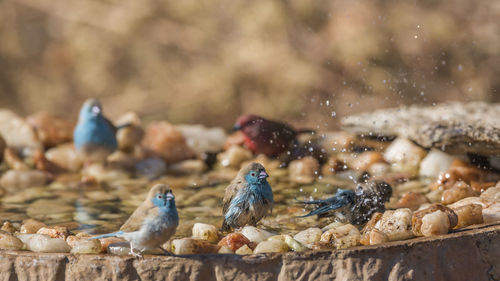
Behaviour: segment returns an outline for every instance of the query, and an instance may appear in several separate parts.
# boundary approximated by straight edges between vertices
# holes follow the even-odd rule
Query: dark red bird
[[[241,130],[245,137],[244,143],[250,150],[256,154],[264,154],[270,157],[275,157],[286,151],[289,151],[293,146],[297,144],[297,135],[303,133],[310,133],[314,131],[304,130],[297,131],[287,124],[280,122],[266,119],[262,117],[254,115],[243,115],[238,118],[234,127],[235,130]]]

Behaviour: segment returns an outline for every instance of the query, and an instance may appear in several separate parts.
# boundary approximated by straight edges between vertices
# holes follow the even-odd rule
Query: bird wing
[[[158,215],[158,210],[159,209],[154,206],[139,206],[121,227],[120,230],[125,232],[129,232],[138,231],[141,227],[145,219]]]
[[[227,211],[230,205],[230,203],[241,188],[243,188],[244,184],[242,179],[237,178],[231,182],[226,188],[225,193],[225,195],[223,199],[223,213],[225,214]]]

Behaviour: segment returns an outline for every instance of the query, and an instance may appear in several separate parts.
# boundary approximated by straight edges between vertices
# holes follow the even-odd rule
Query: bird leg
[[[138,259],[143,258],[142,253],[142,251],[136,252],[134,252],[134,249],[132,245],[129,246],[131,246],[130,249],[130,254],[134,256],[134,257]]]

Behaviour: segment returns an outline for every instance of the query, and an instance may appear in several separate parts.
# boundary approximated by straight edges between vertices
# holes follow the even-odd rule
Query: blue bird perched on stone
[[[130,242],[131,254],[139,258],[144,251],[158,248],[175,234],[179,222],[179,218],[175,203],[174,196],[171,189],[167,186],[163,184],[156,184],[151,188],[145,201],[140,205],[123,225],[118,232],[93,237],[90,239],[97,239],[109,237],[121,237]]]
[[[223,201],[223,208],[224,220],[222,226],[222,231],[227,231],[232,228],[238,228],[247,225],[254,225],[272,209],[274,203],[272,190],[267,180],[268,175],[262,165],[258,163],[250,163],[239,171],[235,178],[226,189]]]
[[[88,99],[83,105],[80,111],[78,123],[73,134],[75,149],[82,154],[87,161],[92,162],[104,162],[107,156],[117,149],[118,145],[116,137],[116,129],[108,119],[103,114],[102,107],[99,101],[95,99]]]

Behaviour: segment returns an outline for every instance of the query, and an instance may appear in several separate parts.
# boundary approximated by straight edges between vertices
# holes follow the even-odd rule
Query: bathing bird
[[[121,237],[130,242],[130,253],[139,258],[144,250],[150,250],[158,248],[175,234],[179,222],[179,218],[175,203],[175,199],[171,189],[167,185],[161,184],[156,184],[151,188],[145,201],[139,206],[122,226],[118,232],[93,237],[90,239],[97,239],[109,237]]]
[[[223,201],[223,210],[224,220],[222,226],[222,231],[227,231],[231,229],[242,227],[248,224],[255,226],[259,220],[271,211],[274,203],[272,190],[270,185],[267,181],[268,174],[266,172],[264,166],[258,163],[251,163],[239,170],[237,175],[231,183],[226,187],[225,194]]]
[[[104,162],[107,156],[117,149],[118,145],[115,134],[117,129],[113,125],[103,114],[102,106],[98,100],[94,99],[87,99],[80,110],[78,123],[74,130],[73,134],[74,144],[77,151],[83,155],[88,162]]]
[[[297,136],[304,133],[312,133],[315,131],[309,130],[294,130],[292,127],[285,123],[266,119],[256,115],[242,115],[237,120],[234,126],[234,130],[240,130],[244,136],[244,143],[246,147],[256,154],[264,154],[270,157],[275,157],[298,146]]]
[[[341,189],[339,188],[334,196],[330,198],[322,200],[299,201],[299,203],[315,205],[315,209],[302,217],[306,217],[316,215],[323,217],[333,216],[342,221],[348,221],[354,224],[365,224],[370,218],[374,212],[385,212],[385,202],[389,201],[392,194],[392,189],[390,185],[383,181],[368,181],[363,183],[359,183],[354,190]]]

